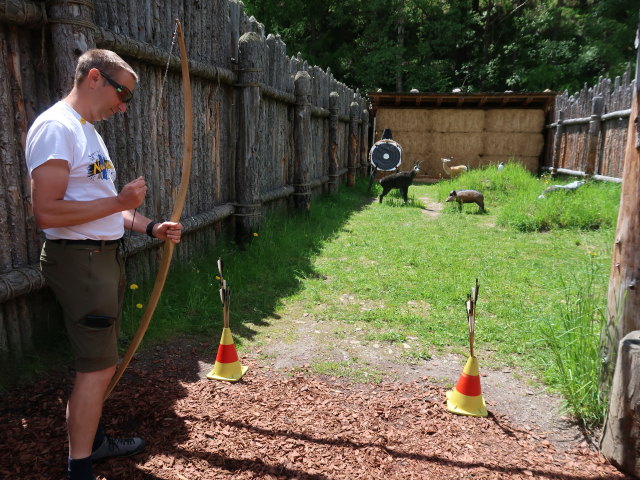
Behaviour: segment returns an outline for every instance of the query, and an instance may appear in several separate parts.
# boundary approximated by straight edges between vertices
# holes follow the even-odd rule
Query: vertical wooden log
[[[338,149],[338,135],[339,113],[339,96],[338,92],[334,91],[329,94],[329,110],[330,114],[329,129],[329,193],[338,193],[340,184],[338,172],[339,168]]]
[[[640,135],[638,131],[640,93],[639,89],[640,49],[639,49],[635,88],[628,125],[621,196],[616,232],[608,294],[608,319],[602,347],[602,353],[606,363],[603,367],[603,382],[605,391],[611,380],[618,343],[627,333],[640,329],[640,210],[637,205],[640,197]],[[640,37],[640,24],[638,32]]]
[[[369,114],[368,109],[364,108],[361,112],[361,130],[360,153],[360,176],[364,178],[367,174],[368,164],[368,141],[369,119]]]
[[[311,119],[310,114],[311,77],[307,71],[300,71],[296,74],[294,82],[295,86],[294,89],[296,100],[293,132],[294,132],[294,202],[296,209],[306,211],[310,210],[311,188],[309,182],[310,145],[311,147],[310,128]]]
[[[47,15],[51,28],[52,44],[56,46],[52,50],[53,59],[54,85],[55,98],[60,98],[70,91],[73,85],[73,81],[77,60],[80,55],[91,48],[95,48],[93,13],[94,9],[92,0],[84,0],[80,2],[61,0],[47,1]]]
[[[352,102],[350,105],[349,141],[348,170],[347,186],[355,186],[357,166],[357,152],[358,146],[357,127],[359,112],[359,106],[357,102]]]
[[[640,391],[637,387],[640,383],[640,331],[635,331],[626,335],[620,342],[614,376],[611,391],[611,399],[600,444],[602,454],[622,471],[636,478],[640,477],[640,416]]]
[[[587,159],[584,172],[588,175],[594,175],[595,171],[598,149],[598,145],[601,127],[601,118],[604,107],[604,100],[602,96],[597,96],[593,98],[592,104],[592,108],[587,139]]]
[[[258,152],[259,148],[259,129],[262,128],[260,116],[261,110],[261,101],[260,86],[262,78],[265,58],[265,47],[260,35],[254,32],[247,32],[240,37],[238,50],[239,54],[238,83],[237,87],[240,88],[238,111],[238,145],[236,169],[237,220],[236,227],[237,241],[242,244],[250,239],[252,234],[258,230],[261,213]]]
[[[565,114],[565,110],[563,109],[558,112],[558,119],[556,123],[556,129],[554,143],[554,148],[552,162],[552,173],[555,173],[557,169],[562,165],[562,152],[563,154],[562,146],[564,138],[565,128],[564,124]]]

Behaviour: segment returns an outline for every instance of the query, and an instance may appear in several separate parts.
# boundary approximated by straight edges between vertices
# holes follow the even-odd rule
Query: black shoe
[[[135,437],[119,439],[113,438],[106,436],[101,446],[91,453],[91,461],[96,461],[111,457],[125,457],[137,454],[143,451],[147,443],[141,437]]]

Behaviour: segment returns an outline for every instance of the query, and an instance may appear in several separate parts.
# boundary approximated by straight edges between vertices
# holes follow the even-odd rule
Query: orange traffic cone
[[[240,364],[239,360],[232,337],[231,332],[229,328],[223,328],[223,330],[214,366],[212,370],[207,374],[207,378],[212,379],[229,381],[234,382],[240,379],[248,369]]]
[[[469,330],[470,355],[462,373],[455,387],[446,393],[447,399],[447,408],[450,412],[463,415],[482,417],[486,417],[488,413],[481,391],[478,363],[474,353],[475,321],[476,307],[479,289],[478,280],[476,279],[475,286],[472,290],[472,294],[467,296],[466,307]]]
[[[229,325],[231,291],[223,275],[223,263],[221,258],[219,258],[217,264],[219,272],[220,287],[219,291],[223,309],[223,330],[214,366],[212,370],[207,374],[207,378],[234,382],[239,380],[249,368],[241,365],[236,351]]]
[[[486,417],[488,413],[485,402],[482,396],[477,358],[470,356],[456,385],[453,389],[447,392],[447,408],[450,412],[463,415],[482,417]]]

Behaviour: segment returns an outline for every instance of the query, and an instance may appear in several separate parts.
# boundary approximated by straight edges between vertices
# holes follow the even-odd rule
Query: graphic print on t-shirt
[[[115,181],[115,170],[113,165],[109,159],[104,157],[99,151],[97,151],[90,154],[89,156],[91,163],[88,167],[88,177],[92,180],[100,179],[101,180],[110,180]]]

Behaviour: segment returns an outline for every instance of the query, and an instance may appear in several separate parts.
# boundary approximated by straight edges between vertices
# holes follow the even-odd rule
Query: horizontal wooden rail
[[[622,179],[620,178],[601,175],[596,175],[598,174],[592,176],[588,175],[584,172],[562,168],[544,167],[540,167],[544,171],[549,171],[549,172],[562,174],[580,177],[585,178],[589,177],[599,181],[604,181],[618,183],[622,183]]]
[[[30,293],[40,290],[46,286],[46,282],[38,264],[12,270],[0,275],[0,304]],[[215,207],[211,210],[181,220],[183,227],[183,234],[188,234],[223,220],[233,215],[236,209],[232,204],[224,204]],[[129,236],[125,234],[125,243],[128,256],[134,255],[150,248],[159,246],[161,242],[143,235]],[[290,185],[284,186],[267,192],[261,196],[261,203],[268,203],[292,195],[296,189]],[[310,181],[310,187],[315,188],[329,182],[329,176],[322,176]],[[347,172],[348,168],[343,168],[336,173],[341,176]]]
[[[560,122],[555,122],[548,125],[547,124],[547,128],[556,128],[560,124],[566,126],[589,124],[592,119],[591,117],[581,117],[583,118],[578,118],[563,120]],[[608,121],[612,120],[628,118],[631,113],[631,109],[616,111],[610,113],[604,114],[600,117],[601,121]]]
[[[177,55],[172,55],[170,61],[167,51],[156,46],[135,40],[125,35],[112,32],[98,27],[95,36],[96,45],[100,48],[110,49],[118,53],[123,56],[128,56],[137,60],[142,60],[153,65],[165,67],[169,62],[169,68],[178,71],[181,69],[180,60]],[[191,60],[190,59],[189,64],[190,74],[198,77],[216,81],[229,85],[237,84],[237,75],[232,70]]]
[[[37,2],[29,0],[5,0],[0,2],[0,22],[5,23],[33,28],[38,28],[45,24],[47,16],[44,2]]]
[[[0,304],[13,299],[39,290],[46,286],[46,282],[38,264],[15,269],[0,275]],[[216,207],[212,210],[181,220],[184,228],[182,233],[186,234],[206,227],[229,217],[234,213],[235,207],[230,204],[224,204]],[[128,237],[128,233],[124,240],[128,256],[133,255],[150,248],[160,246],[161,241],[141,235]]]

